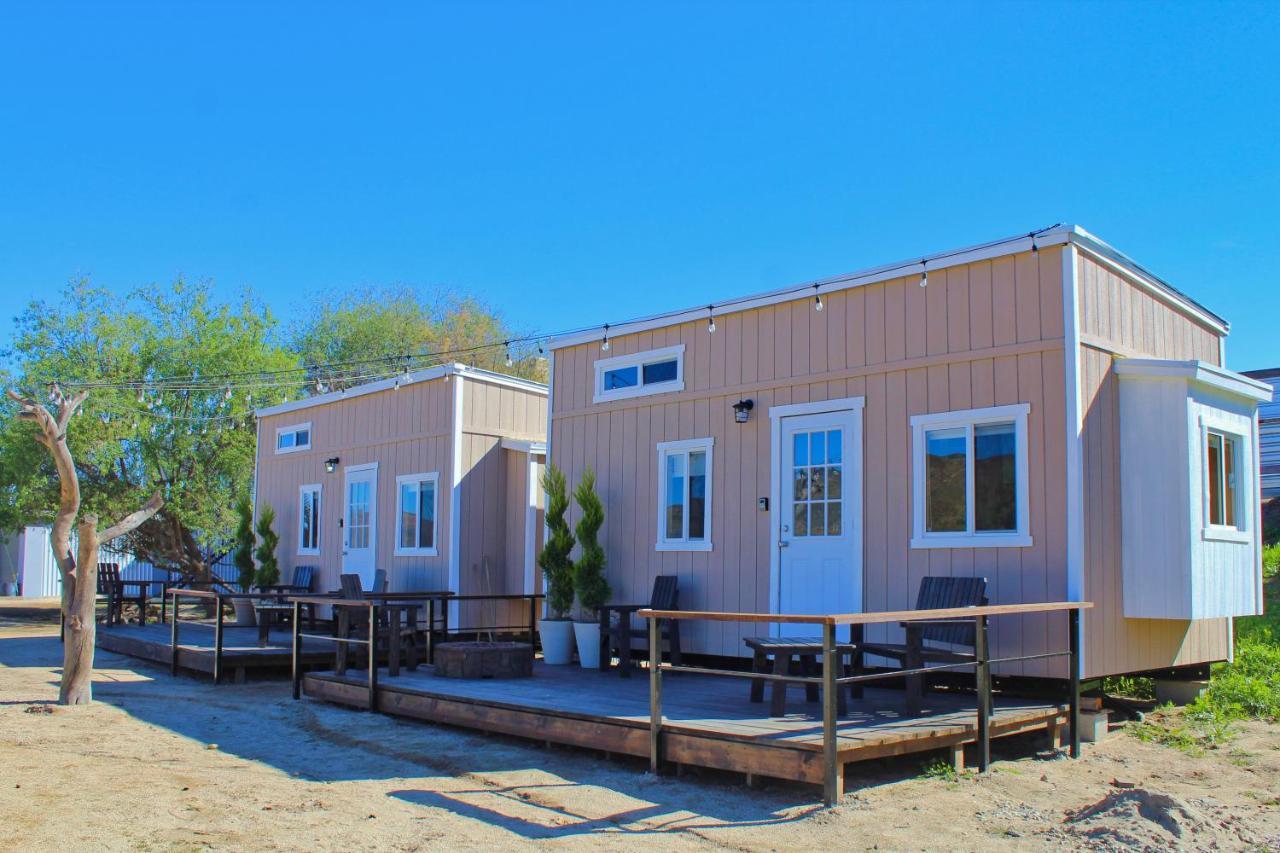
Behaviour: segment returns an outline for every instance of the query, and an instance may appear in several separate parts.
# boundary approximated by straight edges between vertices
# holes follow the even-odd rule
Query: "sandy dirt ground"
[[[104,849],[108,850],[275,849],[338,850],[501,849],[558,846],[596,849],[837,849],[1280,849],[1280,728],[1249,724],[1229,747],[1195,758],[1118,733],[1100,745],[1086,745],[1082,761],[1034,756],[1026,740],[1006,750],[990,774],[949,780],[922,776],[920,757],[873,764],[849,777],[850,792],[836,809],[819,808],[813,788],[779,783],[752,790],[729,773],[652,778],[640,762],[610,761],[590,752],[551,748],[290,699],[286,682],[262,681],[218,687],[122,656],[99,652],[95,705],[71,710],[54,705],[60,656],[56,627],[0,613],[0,850]]]

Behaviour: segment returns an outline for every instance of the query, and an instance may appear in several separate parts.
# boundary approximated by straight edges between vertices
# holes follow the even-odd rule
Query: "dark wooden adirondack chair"
[[[368,639],[368,611],[359,607],[345,606],[334,606],[335,625],[340,636]],[[416,607],[405,607],[409,612],[408,618],[399,626],[398,634],[395,638],[406,651],[406,662],[409,669],[416,669],[419,660]],[[340,578],[341,598],[353,600],[365,599],[366,595],[359,574],[342,574]],[[378,618],[377,639],[380,646],[387,649],[393,639],[391,632],[391,621],[388,614],[383,611]],[[374,581],[375,587],[385,593],[387,584],[385,571],[377,570]],[[340,644],[339,654],[340,670],[345,663],[346,644]]]
[[[148,581],[130,581],[121,579],[119,563],[98,563],[96,601],[106,603],[105,620],[108,625],[124,623],[123,606],[126,601],[135,603],[139,611],[139,624],[145,624]],[[137,592],[128,592],[129,587],[135,588]]]
[[[294,567],[291,582],[272,585],[260,588],[262,592],[269,593],[295,594],[302,595],[310,592],[316,570],[315,566],[307,565],[299,565]]]
[[[601,652],[600,669],[610,668],[612,656],[616,653],[619,658],[619,669],[623,677],[630,677],[632,666],[631,653],[634,640],[640,640],[643,647],[648,648],[648,621],[637,626],[633,619],[634,614],[641,609],[678,610],[678,581],[675,575],[658,575],[655,579],[650,601],[645,604],[609,604],[600,609]],[[676,665],[682,663],[678,620],[668,620],[661,625],[661,639],[667,643],[671,662]]]
[[[903,669],[917,669],[930,662],[943,663],[956,663],[975,660],[975,624],[969,619],[901,623],[906,635],[905,643],[858,643],[854,658],[854,673],[862,673],[864,655],[874,655],[896,660]],[[985,578],[925,576],[920,583],[915,609],[922,610],[982,606],[988,603]],[[917,713],[920,709],[924,688],[924,679],[921,675],[907,678],[906,700],[909,713]]]

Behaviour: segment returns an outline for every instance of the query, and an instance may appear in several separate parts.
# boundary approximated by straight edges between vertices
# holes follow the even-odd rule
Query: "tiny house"
[[[282,574],[287,578],[295,564],[317,566],[316,592],[338,589],[340,573],[359,574],[366,589],[371,589],[375,570],[386,570],[390,591],[450,590],[463,596],[532,593],[540,584],[536,563],[543,527],[541,490],[537,487],[544,462],[547,409],[547,386],[502,374],[451,364],[258,410],[255,510],[269,504],[276,512]],[[508,626],[527,621],[528,609],[504,605],[482,616],[483,607],[473,606],[459,614],[456,604],[450,615],[453,626],[495,619]]]
[[[1256,405],[1271,389],[1223,368],[1227,322],[1082,228],[1060,226],[976,246],[553,339],[548,453],[573,483],[591,467],[605,503],[609,583],[620,600],[645,600],[656,574],[677,574],[682,609],[768,613],[829,613],[910,609],[925,575],[983,576],[992,604],[1091,600],[1082,628],[1083,677],[1192,667],[1231,656],[1231,618],[1259,612],[1261,566],[1256,448]],[[1065,620],[1033,615],[992,622],[994,657],[1060,652],[1067,644]],[[758,626],[704,620],[682,626],[687,651],[739,657]],[[1002,666],[1003,673],[1062,677],[1066,662],[1055,658]],[[880,625],[867,639],[901,642],[901,628]]]

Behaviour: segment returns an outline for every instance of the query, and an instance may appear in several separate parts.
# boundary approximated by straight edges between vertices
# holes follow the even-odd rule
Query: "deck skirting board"
[[[505,702],[431,692],[380,681],[378,687],[379,710],[391,715],[539,741],[646,758],[649,754],[648,721],[521,706]],[[664,759],[674,763],[817,784],[823,781],[821,742],[754,736],[740,733],[707,731],[673,722],[664,727],[662,744]],[[960,723],[954,715],[934,725],[869,728],[855,737],[841,733],[838,755],[841,764],[936,750],[976,741],[976,720]],[[303,693],[310,698],[360,709],[368,707],[368,690],[361,678],[313,672],[303,677]],[[1065,725],[1067,715],[1062,707],[1048,706],[999,710],[990,728],[993,739]]]

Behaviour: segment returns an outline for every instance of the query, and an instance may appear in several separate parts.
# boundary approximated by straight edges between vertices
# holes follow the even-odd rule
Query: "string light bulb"
[[[714,316],[714,306],[709,304],[708,309],[709,313],[708,322],[708,333],[713,334],[717,328]]]
[[[232,389],[228,386],[225,391],[224,400],[231,401],[233,394]]]
[[[814,284],[815,296],[815,311],[820,312],[824,311],[824,306],[819,289],[819,284]]]
[[[1032,231],[1029,235],[1031,242],[1031,252],[1034,254],[1038,254],[1038,246],[1036,242],[1036,233]]]
[[[609,351],[610,345],[608,334],[609,325],[605,324],[603,328],[604,330],[601,347],[602,351]]]
[[[505,363],[507,367],[513,367],[513,360],[511,351],[510,346],[510,340],[505,343],[506,350],[506,354]]]
[[[928,281],[927,260],[921,260],[922,269],[922,273],[919,285],[922,289],[928,286]]]

